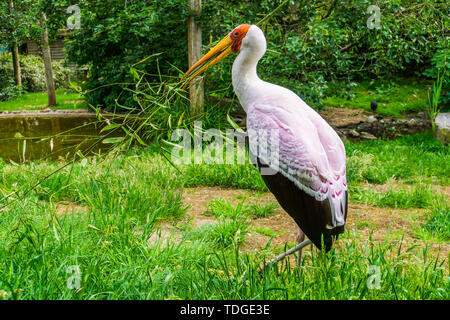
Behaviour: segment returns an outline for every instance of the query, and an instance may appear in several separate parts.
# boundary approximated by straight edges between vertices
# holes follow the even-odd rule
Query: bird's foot
[[[283,259],[287,256],[302,249],[304,247],[312,243],[310,239],[308,239],[300,243],[295,247],[285,252],[277,257],[273,259],[272,259],[266,263],[265,263],[264,267],[260,268],[258,271],[259,274],[262,275],[263,270],[269,266],[270,265],[279,261]]]

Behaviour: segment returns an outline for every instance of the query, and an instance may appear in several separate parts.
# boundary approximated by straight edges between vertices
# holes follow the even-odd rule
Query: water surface
[[[90,153],[94,152],[98,153],[104,151],[108,146],[100,142],[100,131],[105,125],[104,121],[100,122],[94,113],[82,112],[78,113],[34,113],[24,114],[20,113],[0,114],[0,158],[17,162],[23,162],[40,159],[51,159],[56,160],[60,157],[66,158],[70,157],[79,150],[85,152],[91,149]]]

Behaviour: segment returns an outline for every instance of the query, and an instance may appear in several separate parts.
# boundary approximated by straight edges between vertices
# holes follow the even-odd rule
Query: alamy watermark
[[[381,19],[381,12],[380,8],[376,5],[370,5],[367,9],[367,14],[371,14],[371,15],[367,20],[367,27],[372,30],[373,29],[380,29],[381,27],[380,23]]]
[[[246,164],[246,147],[248,141],[249,147],[250,163],[257,165],[262,175],[273,175],[277,173],[275,169],[279,167],[280,153],[280,137],[278,129],[262,130],[252,130],[250,129],[246,132],[230,129],[226,130],[225,134],[217,129],[213,129],[203,130],[201,120],[194,123],[194,131],[193,135],[187,129],[176,129],[171,136],[171,141],[173,146],[171,154],[171,160],[176,164]]]
[[[68,18],[66,23],[67,27],[68,30],[80,29],[81,25],[81,11],[78,5],[70,5],[66,10],[67,15],[68,14],[72,14]]]
[[[370,274],[366,282],[367,286],[368,289],[373,290],[375,289],[378,290],[381,288],[381,274],[380,267],[376,265],[370,265],[368,269],[368,274]]]
[[[66,273],[70,275],[67,279],[66,284],[67,288],[73,290],[73,289],[77,290],[81,288],[81,270],[79,266],[77,265],[71,265],[66,268]]]

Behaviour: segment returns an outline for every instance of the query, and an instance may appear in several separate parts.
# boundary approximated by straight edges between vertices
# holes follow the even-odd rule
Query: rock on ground
[[[436,129],[435,136],[436,134],[436,139],[447,145],[449,144],[450,138],[450,113],[441,113],[436,117],[435,121],[436,125]]]

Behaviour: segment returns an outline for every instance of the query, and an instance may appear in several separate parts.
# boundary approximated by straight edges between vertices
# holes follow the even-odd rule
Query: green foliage
[[[436,79],[436,83],[439,82],[439,77],[442,84],[442,92],[439,96],[438,103],[441,111],[446,112],[450,112],[450,65],[448,44],[448,40],[449,36],[446,36],[446,39],[440,43],[440,47],[435,53],[431,60],[431,66],[429,69],[425,70],[424,75],[430,78]],[[431,105],[435,102],[429,98],[428,100],[428,104]],[[434,86],[430,89],[433,96],[435,90]]]
[[[46,25],[50,40],[54,39],[61,28],[65,28],[68,16],[66,9],[74,3],[70,0],[13,0],[14,8],[10,9],[9,1],[4,1],[0,2],[0,43],[5,43],[9,45],[13,43],[22,44],[27,40],[33,39],[40,42],[42,29],[41,22],[42,13],[45,13],[47,17],[47,23]],[[79,0],[77,4],[82,6],[86,0]]]
[[[200,185],[209,186],[218,186],[251,189],[261,191],[266,191],[267,188],[258,171],[252,164],[232,165],[213,165],[215,164],[207,165],[197,165],[189,165],[185,170],[185,175],[183,178],[186,187],[192,187]]]
[[[424,70],[439,44],[443,27],[439,22],[447,13],[444,5],[435,5],[427,2],[419,3],[412,0],[394,1],[380,1],[376,3],[381,9],[381,29],[369,29],[366,22],[370,15],[365,12],[373,2],[369,1],[354,1],[345,4],[332,1],[313,0],[306,3],[295,1],[285,6],[271,17],[268,24],[262,27],[268,41],[268,51],[260,63],[259,72],[262,77],[286,85],[304,97],[307,102],[316,103],[320,102],[328,81],[335,79],[358,80],[389,76],[397,74],[412,75],[409,70]],[[229,5],[229,1],[217,1],[206,5],[205,11],[209,13],[204,20],[204,25],[217,37],[241,23],[256,23],[266,14],[274,10],[283,0],[273,1],[266,0],[257,2],[241,1]],[[209,24],[209,18],[214,12],[214,16],[221,15],[223,23],[213,25]],[[214,88],[218,87],[221,83],[214,83]],[[226,88],[226,84],[222,84],[220,88]],[[286,77],[290,80],[280,80]]]
[[[275,209],[279,208],[279,204],[276,202],[272,202],[259,204],[254,202],[252,202],[249,207],[249,211],[252,216],[259,218],[264,218],[269,216],[275,213]]]
[[[315,0],[307,2],[292,1],[273,14],[262,27],[268,41],[268,50],[259,67],[259,73],[262,78],[288,87],[296,92],[308,103],[320,105],[328,86],[328,81],[336,79],[357,80],[398,75],[415,75],[411,70],[422,71],[429,67],[430,61],[438,48],[442,29],[440,21],[447,13],[444,4],[418,3],[414,0],[388,1],[378,1],[377,5],[381,8],[381,29],[371,29],[367,28],[367,8],[373,3],[368,0],[360,0],[342,4],[332,1]],[[122,1],[112,0],[106,5],[91,0],[82,5],[83,27],[76,32],[68,51],[71,59],[81,65],[87,64],[92,67],[86,87],[90,104],[109,109],[117,107],[137,107],[129,90],[134,87],[135,75],[129,72],[132,66],[150,56],[154,57],[140,64],[145,73],[138,76],[153,81],[161,81],[159,74],[179,76],[181,70],[187,70],[187,41],[186,28],[188,13],[186,1],[174,0],[132,1],[125,10]],[[246,23],[256,23],[281,4],[283,0],[243,1],[222,0],[203,3],[203,14],[200,20],[203,30],[204,51],[239,24]],[[228,59],[211,70],[206,76],[206,88],[211,95],[233,96],[230,74],[232,59]]]
[[[0,2],[0,43],[5,43],[9,45],[15,42],[20,43],[23,39],[31,37],[36,34],[39,29],[36,18],[39,18],[38,12],[39,8],[39,2],[34,0],[14,0],[14,9],[10,9],[10,1],[4,1]]]
[[[445,75],[441,75],[438,73],[436,81],[433,85],[432,89],[428,92],[428,102],[427,111],[432,127],[434,133],[436,129],[436,125],[435,120],[439,113],[441,108],[440,104],[441,90],[442,92],[443,83]]]
[[[208,213],[212,213],[216,218],[221,217],[235,217],[240,215],[244,213],[246,208],[243,201],[241,201],[236,205],[238,206],[233,206],[233,204],[225,199],[220,198],[213,201],[210,201],[208,205]]]
[[[32,55],[20,55],[20,62],[22,77],[22,81],[24,89],[29,92],[41,92],[46,91],[46,86],[44,66],[42,58]],[[0,56],[0,94],[5,95],[5,100],[14,99],[18,95],[6,95],[5,93],[8,87],[8,84],[14,83],[13,74],[13,70],[11,54],[8,54]],[[64,62],[60,61],[52,61],[52,65],[55,88],[67,87],[68,81],[69,69],[64,66]]]
[[[443,49],[438,49],[433,56],[431,60],[431,64],[430,68],[426,69],[423,74],[428,77],[431,78],[437,78],[438,73],[443,71],[441,70],[446,70],[446,77],[448,77],[450,73],[450,68],[449,49],[447,48],[441,48]]]
[[[71,60],[80,65],[89,65],[91,68],[88,80],[84,85],[85,89],[89,90],[87,97],[89,103],[95,106],[99,106],[113,111],[117,104],[124,105],[129,108],[139,106],[133,99],[133,94],[127,91],[122,88],[135,89],[135,73],[129,71],[131,67],[140,62],[140,69],[146,71],[142,76],[150,82],[159,81],[158,74],[168,75],[171,67],[167,62],[180,67],[186,65],[187,55],[187,41],[186,30],[187,2],[183,0],[157,0],[147,1],[143,0],[128,2],[126,10],[122,0],[103,1],[97,0],[86,2],[81,8],[81,13],[83,17],[82,28],[75,33],[72,40],[67,44],[67,51]],[[150,56],[154,58],[141,61]]]
[[[23,91],[22,87],[17,86],[12,78],[7,78],[9,79],[4,80],[0,88],[0,102],[2,101],[6,101],[17,98],[18,97],[23,93]]]

